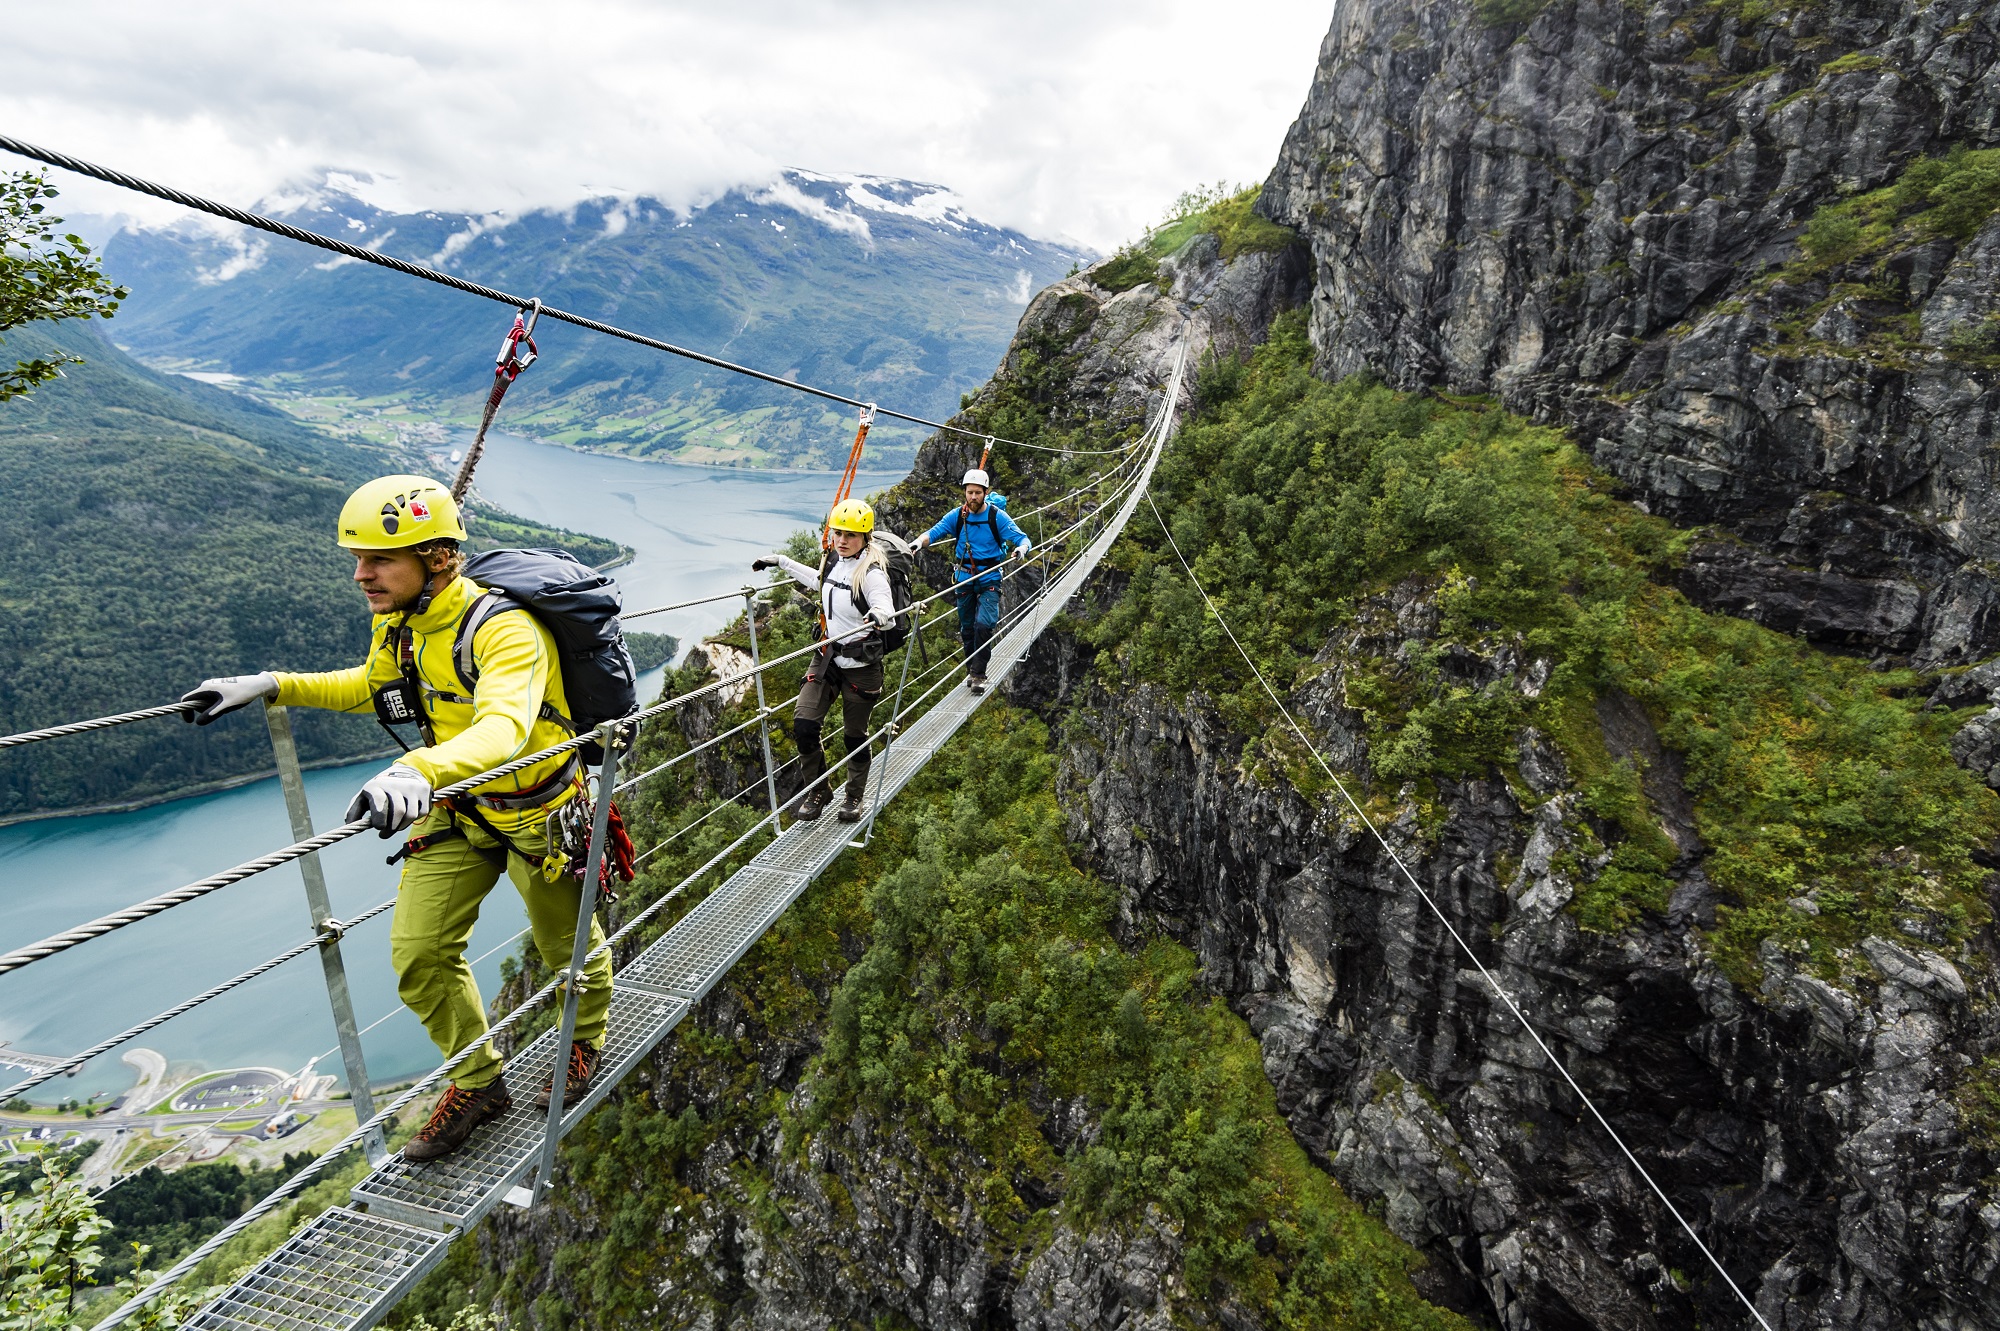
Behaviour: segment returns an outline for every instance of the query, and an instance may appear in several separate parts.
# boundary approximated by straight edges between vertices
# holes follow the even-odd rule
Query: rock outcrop
[[[2000,1024],[1952,959],[1877,937],[1860,944],[1882,978],[1873,993],[1834,988],[1767,943],[1761,991],[1739,990],[1704,954],[1699,931],[1715,918],[1685,789],[1641,708],[1614,694],[1598,707],[1607,746],[1650,759],[1647,797],[1682,850],[1668,911],[1615,936],[1581,931],[1572,914],[1576,793],[1555,750],[1526,735],[1518,791],[1499,779],[1439,783],[1442,820],[1421,825],[1407,805],[1376,840],[1355,820],[1256,774],[1249,747],[1202,697],[1114,687],[1093,676],[1068,693],[1045,679],[1025,694],[1070,714],[1062,773],[1071,837],[1126,890],[1126,922],[1136,937],[1161,929],[1200,952],[1205,979],[1250,1020],[1292,1130],[1318,1161],[1428,1256],[1453,1301],[1512,1331],[1746,1325],[1744,1311],[1443,926],[1449,919],[1775,1328],[1951,1328],[2000,1325],[2000,1201],[1991,1142],[1968,1142],[1951,1094],[1966,1067],[2000,1041]],[[1330,759],[1349,772],[1367,771],[1365,726],[1342,706],[1345,661],[1406,653],[1436,631],[1429,593],[1414,581],[1377,600],[1365,621],[1324,644],[1321,671],[1290,701]],[[1535,688],[1535,667],[1501,651],[1478,663],[1480,685]],[[1965,957],[1982,985],[1998,971],[1989,941]],[[1051,677],[1064,649],[1052,641],[1036,658]]]
[[[1367,370],[1400,387],[1497,394],[1510,408],[1565,425],[1651,509],[1684,524],[1715,523],[1742,539],[1715,543],[1692,564],[1685,588],[1717,605],[1843,648],[1964,664],[2000,650],[2000,500],[1992,483],[1996,377],[1981,339],[1999,308],[2000,219],[1964,238],[1907,236],[1853,264],[1801,264],[1800,233],[1821,205],[1892,184],[1921,156],[2000,144],[2000,14],[1977,0],[1817,0],[1804,4],[1479,0],[1373,0],[1338,6],[1311,94],[1266,185],[1259,209],[1307,235],[1314,254],[1313,330],[1319,368],[1331,377]]]

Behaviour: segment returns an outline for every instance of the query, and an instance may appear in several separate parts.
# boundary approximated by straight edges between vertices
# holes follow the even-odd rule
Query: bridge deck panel
[[[479,1127],[465,1147],[439,1160],[413,1164],[393,1155],[352,1190],[352,1198],[371,1212],[426,1229],[460,1232],[471,1227],[526,1175],[538,1159],[545,1136],[546,1116],[532,1101],[550,1076],[556,1032],[546,1030],[510,1061],[508,1075],[515,1104],[503,1116]],[[564,1107],[565,1134],[671,1031],[689,1007],[681,998],[615,987],[602,1068],[591,1089],[577,1105]]]
[[[188,1331],[363,1331],[377,1322],[412,1285],[444,1256],[449,1236],[336,1207],[320,1215],[184,1325]]]

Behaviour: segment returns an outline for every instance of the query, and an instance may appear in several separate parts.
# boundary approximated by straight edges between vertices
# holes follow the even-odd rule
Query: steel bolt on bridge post
[[[356,1121],[364,1124],[375,1112],[337,932],[330,934],[319,944],[320,957]],[[301,768],[287,707],[266,702],[266,720],[294,838],[303,841],[315,835]],[[326,935],[333,917],[322,867],[315,851],[298,859],[314,928]],[[382,1134],[377,1128],[363,1140],[369,1163],[378,1165],[387,1157]]]
[[[759,712],[759,729],[770,812],[775,816],[779,807],[775,784],[775,770],[768,729],[768,716],[756,621],[757,606],[764,603],[755,591],[745,591],[746,611],[755,685],[756,700]]]
[[[598,892],[600,869],[604,862],[610,809],[616,786],[620,747],[628,739],[615,723],[608,723],[597,730],[605,755],[598,775],[597,795],[575,929],[575,938],[564,987],[564,1002],[551,1073],[551,1091],[545,1140],[530,1205],[538,1202],[551,1184],[557,1147],[560,1139],[569,1062],[579,1004],[583,972]]]

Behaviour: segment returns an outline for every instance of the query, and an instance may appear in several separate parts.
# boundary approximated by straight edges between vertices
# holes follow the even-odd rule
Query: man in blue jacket
[[[1003,509],[989,502],[990,480],[988,473],[975,467],[964,474],[964,504],[948,513],[914,543],[918,550],[945,539],[953,540],[953,575],[956,582],[961,640],[968,657],[967,687],[974,693],[984,693],[991,638],[998,624],[1002,565],[1011,546],[1014,557],[1026,558],[1033,542]]]

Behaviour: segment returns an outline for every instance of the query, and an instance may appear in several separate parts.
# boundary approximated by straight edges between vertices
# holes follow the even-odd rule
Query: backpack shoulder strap
[[[489,590],[481,594],[466,610],[457,626],[453,648],[453,660],[456,671],[470,695],[475,690],[480,672],[474,656],[474,640],[479,629],[494,615],[510,610],[526,610],[525,606],[502,593]]]
[[[856,566],[850,592],[851,599],[857,611],[865,618],[869,608],[864,586],[868,573],[879,566],[887,573],[888,562],[879,545],[871,538],[865,546]]]

